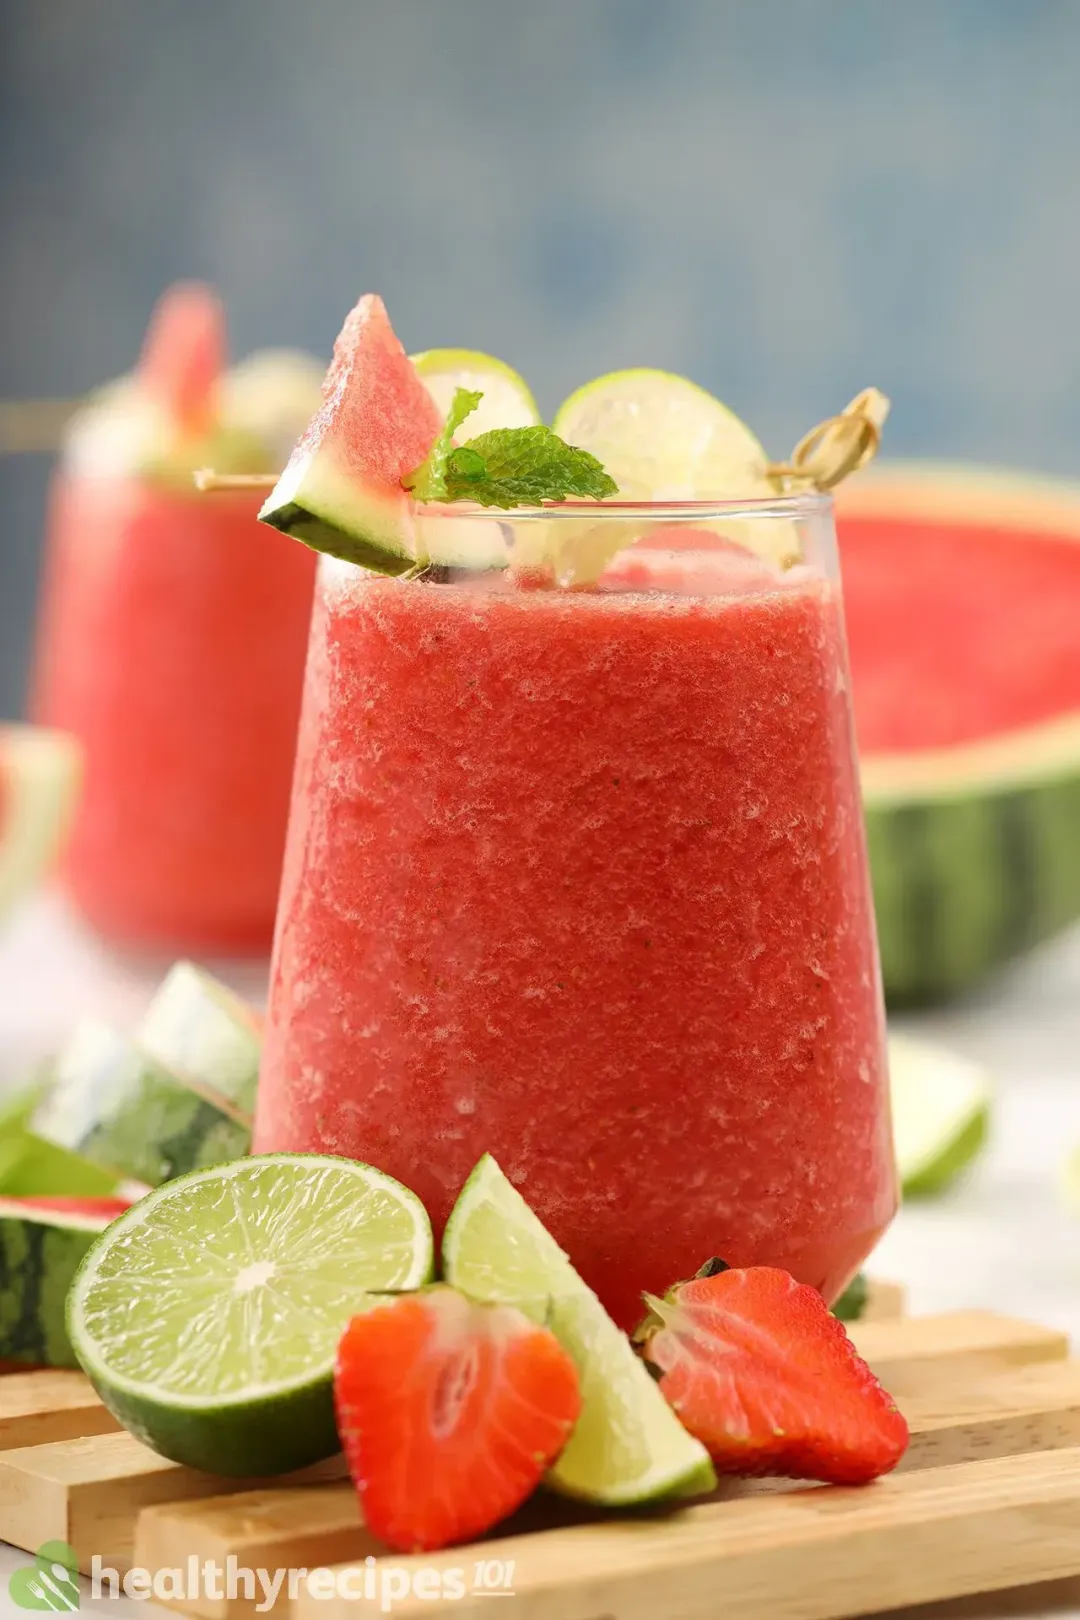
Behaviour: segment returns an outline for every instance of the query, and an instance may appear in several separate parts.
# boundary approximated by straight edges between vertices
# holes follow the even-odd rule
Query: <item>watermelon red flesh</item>
[[[442,426],[442,417],[394,332],[382,299],[373,293],[362,297],[348,316],[334,346],[333,356],[324,384],[324,401],[299,442],[293,455],[306,455],[331,441],[342,472],[359,485],[374,483],[399,492],[402,478],[424,462]]]
[[[16,1198],[0,1199],[0,1207],[16,1205],[20,1208],[41,1209],[59,1214],[72,1215],[90,1220],[98,1220],[104,1225],[109,1223],[130,1207],[132,1200],[124,1198],[104,1197],[81,1197],[58,1195],[54,1196],[24,1196]]]
[[[210,287],[198,282],[181,282],[169,288],[157,304],[149,324],[138,369],[139,378],[147,392],[157,400],[184,433],[194,436],[210,431],[216,415],[219,383],[227,361],[225,314],[219,298]]]
[[[945,748],[1036,725],[1080,706],[1080,546],[1075,539],[988,524],[854,513],[840,518],[839,533],[857,729],[863,755]]]

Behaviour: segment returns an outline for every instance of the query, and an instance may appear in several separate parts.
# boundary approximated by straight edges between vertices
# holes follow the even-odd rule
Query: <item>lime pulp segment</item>
[[[584,1408],[568,1444],[545,1482],[566,1495],[608,1505],[627,1505],[672,1496],[705,1493],[716,1485],[706,1450],[683,1429],[629,1341],[489,1154],[474,1169],[450,1217],[442,1244],[445,1280],[477,1299],[510,1303],[551,1328],[577,1364]]]
[[[433,1275],[433,1242],[427,1215],[414,1195],[386,1175],[356,1162],[313,1155],[260,1155],[182,1177],[155,1190],[116,1222],[90,1252],[68,1297],[68,1328],[78,1359],[111,1411],[135,1434],[167,1456],[217,1473],[252,1475],[287,1471],[337,1451],[330,1384],[338,1341],[349,1319],[369,1303],[369,1291],[417,1289]]]

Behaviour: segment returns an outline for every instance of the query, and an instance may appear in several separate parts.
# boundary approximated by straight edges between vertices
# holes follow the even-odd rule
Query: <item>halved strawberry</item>
[[[748,1475],[775,1475],[847,1484],[863,1483],[895,1467],[910,1439],[905,1420],[815,1289],[798,1283],[785,1271],[766,1267],[722,1270],[676,1286],[663,1301],[645,1296],[654,1315],[636,1335],[648,1360],[662,1373],[659,1386],[687,1429],[706,1446],[718,1472]]]
[[[556,1338],[513,1307],[476,1303],[449,1286],[438,1285],[415,1294],[401,1296],[353,1319],[340,1342],[335,1377],[335,1398],[339,1433],[367,1525],[392,1548],[407,1552],[431,1550],[481,1534],[523,1504],[566,1443],[581,1409],[577,1369]]]

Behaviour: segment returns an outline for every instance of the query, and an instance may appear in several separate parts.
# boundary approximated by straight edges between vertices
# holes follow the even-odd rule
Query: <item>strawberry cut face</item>
[[[660,1388],[687,1429],[707,1447],[718,1472],[749,1475],[775,1475],[845,1484],[863,1483],[895,1467],[909,1442],[907,1423],[817,1292],[777,1268],[731,1269],[681,1284],[663,1300],[647,1300],[660,1324],[647,1334],[643,1353],[660,1373]]]
[[[407,1552],[428,1551],[482,1534],[523,1504],[568,1440],[581,1408],[577,1369],[553,1335],[510,1306],[475,1303],[449,1286],[439,1285],[415,1294],[401,1296],[353,1319],[340,1342],[335,1379],[335,1400],[339,1433],[368,1527],[391,1548]]]

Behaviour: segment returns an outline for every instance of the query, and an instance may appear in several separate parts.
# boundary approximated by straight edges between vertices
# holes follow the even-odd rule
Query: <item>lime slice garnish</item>
[[[471,413],[462,431],[462,438],[469,439],[496,428],[514,428],[537,425],[541,419],[532,393],[518,373],[498,359],[480,352],[461,349],[435,349],[411,356],[412,362],[443,416],[447,416],[457,388],[479,390],[484,395],[476,410]]]
[[[577,1364],[584,1407],[570,1441],[545,1482],[566,1495],[608,1505],[639,1503],[668,1496],[708,1492],[716,1484],[706,1450],[684,1430],[632,1346],[489,1154],[476,1165],[450,1216],[442,1245],[445,1279],[475,1299],[511,1303],[550,1327]]]
[[[564,440],[592,452],[619,485],[620,499],[652,502],[775,500],[778,493],[768,474],[768,456],[756,436],[729,408],[690,380],[664,371],[641,368],[613,373],[590,382],[571,395],[555,414],[554,429]],[[777,565],[786,566],[801,556],[800,537],[791,521],[742,517],[719,524],[694,524],[696,529],[708,529]],[[598,577],[598,566],[611,560],[597,555],[594,538],[589,560],[562,561],[563,576],[582,582]]]
[[[898,1169],[905,1196],[928,1196],[944,1190],[979,1154],[988,1136],[992,1090],[989,1078],[981,1066],[966,1057],[930,1043],[894,1035],[888,1041],[894,1135]]]
[[[432,1279],[433,1243],[428,1217],[416,1196],[386,1175],[361,1163],[323,1156],[282,1154],[253,1157],[179,1178],[155,1190],[112,1225],[85,1259],[68,1298],[68,1330],[77,1358],[111,1412],[136,1436],[168,1458],[216,1473],[254,1476],[284,1472],[333,1454],[338,1448],[332,1401],[332,1371],[339,1337],[350,1318],[370,1303],[370,1291],[415,1289]]]
[[[772,496],[775,492],[766,475],[768,456],[759,441],[736,415],[706,391],[685,378],[659,370],[640,368],[609,374],[582,386],[563,403],[556,415],[553,428],[560,437],[593,453],[619,485],[621,497],[628,500],[671,501]]]

